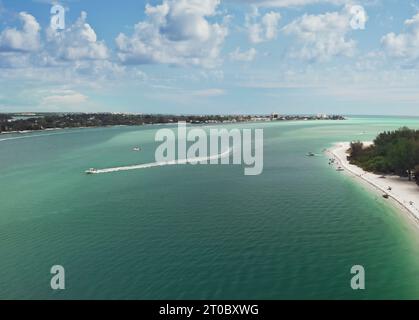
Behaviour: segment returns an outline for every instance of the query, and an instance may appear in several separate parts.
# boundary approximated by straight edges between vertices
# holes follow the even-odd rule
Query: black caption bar
[[[401,308],[405,310],[411,308],[414,312],[419,306],[418,301],[376,301],[371,302],[353,301],[0,301],[0,309],[5,312],[8,308],[15,315],[28,313],[31,317],[37,313],[44,318],[52,317],[56,320],[65,319],[77,319],[92,315],[92,319],[103,313],[110,319],[144,319],[148,320],[159,319],[166,320],[211,319],[288,319],[287,315],[292,315],[291,319],[308,315],[312,317],[316,315],[323,317],[330,316],[334,319],[340,319],[342,315],[358,320],[365,311],[372,311],[375,315],[382,312],[389,316],[399,314]]]

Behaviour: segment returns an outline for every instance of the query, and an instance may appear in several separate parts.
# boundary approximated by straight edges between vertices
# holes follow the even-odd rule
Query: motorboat
[[[97,169],[93,168],[89,168],[91,169],[85,171],[86,174],[96,174],[97,173]]]

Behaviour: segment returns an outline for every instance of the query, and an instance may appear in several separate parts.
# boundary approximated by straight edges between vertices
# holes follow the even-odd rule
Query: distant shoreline
[[[0,132],[0,136],[1,135],[18,134],[16,135],[24,134],[36,133],[45,132],[50,132],[68,130],[87,129],[103,128],[118,127],[124,127],[127,125],[117,125],[113,126],[107,126],[87,127],[77,127],[57,128],[50,128],[33,130],[13,131],[8,131]]]
[[[388,199],[408,215],[416,224],[419,228],[419,188],[416,183],[407,179],[392,175],[380,175],[368,172],[357,166],[350,164],[347,158],[347,151],[350,147],[350,142],[339,142],[325,152],[335,160],[335,164],[334,167],[342,167],[348,175],[372,189],[381,196],[388,195]],[[364,142],[365,145],[372,144],[371,142]]]
[[[35,132],[52,131],[70,129],[100,128],[126,126],[131,127],[153,125],[174,125],[180,122],[184,122],[194,125],[216,125],[242,123],[263,123],[289,121],[314,121],[318,120],[335,121],[347,120],[345,117],[337,115],[327,115],[307,116],[303,115],[289,116],[282,116],[277,114],[249,116],[235,115],[224,116],[216,115],[188,116],[154,115],[109,114],[105,113],[101,114],[62,114],[44,115],[38,114],[22,119],[15,119],[12,114],[0,114],[0,135],[5,134],[23,134]]]

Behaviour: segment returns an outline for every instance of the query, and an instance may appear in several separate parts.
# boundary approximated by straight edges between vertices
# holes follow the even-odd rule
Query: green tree
[[[388,160],[394,171],[396,173],[401,176],[405,176],[408,175],[410,181],[411,179],[411,173],[416,164],[416,149],[417,144],[413,140],[409,140],[406,138],[399,138],[396,142],[392,144],[392,148],[389,150],[388,155],[389,156]]]
[[[350,156],[352,159],[356,159],[360,157],[363,153],[364,149],[364,147],[363,143],[359,141],[354,141],[356,142],[351,142],[350,147]]]

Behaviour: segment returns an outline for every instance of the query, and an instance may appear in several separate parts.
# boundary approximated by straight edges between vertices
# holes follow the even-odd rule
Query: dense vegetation
[[[165,124],[183,121],[190,123],[212,123],[235,122],[242,122],[258,120],[314,120],[318,119],[325,120],[344,120],[343,116],[284,116],[280,118],[272,116],[230,115],[165,115],[113,113],[94,113],[90,114],[86,113],[48,113],[44,114],[23,115],[21,114],[0,114],[0,132],[8,132],[34,130],[40,130],[57,128],[94,127],[122,125]]]
[[[374,140],[374,144],[370,146],[366,146],[361,142],[352,142],[351,146],[349,159],[351,163],[362,167],[364,170],[379,173],[385,173],[396,174],[400,176],[412,178],[412,176],[418,177],[417,181],[419,185],[419,130],[412,130],[405,127],[395,131],[390,131],[382,133]]]
[[[238,121],[246,121],[250,120],[250,116],[221,116],[217,115],[201,116],[185,116],[163,115],[148,115],[126,114],[100,113],[96,114],[74,113],[66,114],[42,114],[31,117],[27,117],[15,119],[9,115],[0,115],[0,132],[11,131],[44,130],[44,129],[61,128],[94,127],[121,125],[134,125],[175,123],[179,121],[185,121],[189,123],[219,122]]]

